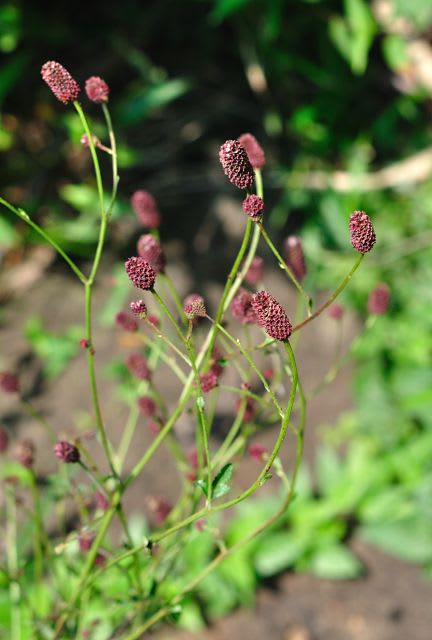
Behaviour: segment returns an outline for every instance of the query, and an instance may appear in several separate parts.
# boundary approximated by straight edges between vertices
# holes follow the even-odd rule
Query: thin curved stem
[[[110,214],[116,198],[118,185],[119,181],[118,168],[118,160],[116,140],[112,124],[110,113],[108,107],[106,103],[102,103],[102,108],[106,122],[110,140],[112,159],[112,193],[111,200],[110,204],[108,208],[108,215]]]

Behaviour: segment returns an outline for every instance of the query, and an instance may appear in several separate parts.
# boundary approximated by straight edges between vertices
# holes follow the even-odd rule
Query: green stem
[[[87,281],[86,277],[73,261],[64,251],[53,238],[34,222],[24,210],[20,208],[16,208],[4,199],[0,197],[0,203],[7,208],[36,231],[43,239],[47,241],[66,262],[75,274],[84,285]]]
[[[9,578],[9,592],[11,611],[11,640],[21,640],[21,589],[18,578],[18,570],[17,533],[17,518],[16,499],[13,486],[7,484],[6,489],[6,502],[7,516],[6,521],[7,525],[6,534],[6,544],[7,562]]]
[[[161,297],[154,288],[151,292],[156,300],[162,311],[167,317],[171,323],[178,335],[182,343],[185,344],[185,337],[182,332],[178,324],[168,308]]]
[[[33,537],[34,548],[35,576],[35,580],[37,584],[41,584],[43,579],[44,538],[44,533],[40,501],[40,497],[35,474],[33,470],[31,470],[31,488],[34,516],[33,514],[35,530]]]
[[[99,162],[97,156],[92,134],[85,115],[79,102],[74,100],[73,104],[78,114],[87,136],[95,173],[99,202],[100,210],[103,218],[106,214],[105,210],[103,185]]]
[[[168,289],[171,295],[173,301],[176,307],[177,311],[186,328],[187,326],[187,319],[184,312],[183,306],[180,299],[173,282],[170,276],[165,272],[162,274],[160,274]]]
[[[112,124],[110,113],[108,107],[105,103],[102,103],[102,108],[106,122],[109,134],[112,156],[112,195],[110,204],[108,210],[108,215],[110,214],[116,198],[118,185],[119,181],[118,168],[118,160],[117,151],[116,140]]]

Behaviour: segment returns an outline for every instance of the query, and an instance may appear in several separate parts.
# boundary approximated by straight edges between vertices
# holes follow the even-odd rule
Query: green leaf
[[[229,16],[241,10],[249,4],[252,0],[216,0],[215,6],[211,14],[211,18],[213,22],[217,23],[222,21]]]
[[[234,468],[233,464],[229,463],[224,465],[217,475],[213,481],[212,486],[212,494],[213,498],[218,498],[228,493],[231,489],[230,483]]]
[[[341,545],[334,545],[318,549],[303,567],[319,577],[330,579],[351,579],[359,576],[362,572],[362,564],[350,550]]]
[[[411,517],[404,520],[392,522],[383,522],[364,526],[359,529],[359,534],[361,538],[387,552],[395,555],[407,561],[417,563],[424,563],[432,561],[432,527],[429,520],[422,517],[415,519]]]
[[[75,326],[69,327],[63,334],[55,334],[44,329],[40,318],[33,316],[27,321],[25,328],[25,336],[29,343],[36,353],[43,361],[45,375],[49,378],[53,378],[59,375],[70,361],[79,351],[79,340],[82,336],[83,331],[81,327]]]
[[[120,105],[115,112],[116,121],[126,125],[131,125],[136,124],[143,120],[152,110],[159,108],[175,100],[185,94],[190,88],[190,82],[184,79],[173,79],[149,86],[139,90]]]
[[[196,481],[196,485],[202,490],[203,493],[207,498],[208,494],[207,481],[203,479],[201,479]]]
[[[263,538],[253,560],[255,568],[258,574],[263,577],[267,577],[272,576],[292,566],[301,555],[305,549],[307,544],[305,539],[301,540],[299,537],[288,531],[271,533]]]

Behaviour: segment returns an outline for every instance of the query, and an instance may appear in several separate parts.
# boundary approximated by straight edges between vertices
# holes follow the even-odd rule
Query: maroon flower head
[[[215,346],[213,350],[211,359],[210,364],[210,370],[219,378],[222,374],[224,370],[224,366],[219,362],[224,357],[218,346]]]
[[[156,275],[155,271],[149,262],[141,257],[130,257],[125,263],[125,268],[129,278],[136,287],[145,290],[149,290],[153,289],[155,283]]]
[[[94,497],[95,503],[97,508],[103,511],[107,510],[109,506],[109,503],[105,495],[99,489],[95,491]]]
[[[251,165],[254,169],[262,169],[265,164],[265,155],[264,151],[256,139],[251,133],[246,133],[239,136],[238,140],[243,147],[246,151],[249,161]]]
[[[240,287],[232,302],[230,308],[232,314],[234,318],[243,324],[252,324],[257,322],[257,318],[254,310],[252,306],[252,294],[244,289]]]
[[[264,327],[267,334],[271,337],[277,340],[286,340],[291,334],[292,330],[292,326],[288,318],[286,313],[280,304],[267,292],[263,291],[253,294],[252,305],[258,318],[259,324]]]
[[[6,393],[17,393],[19,390],[19,384],[17,376],[14,373],[6,371],[7,372],[0,372],[0,389]]]
[[[300,238],[292,235],[287,238],[284,243],[284,251],[286,264],[293,273],[298,281],[302,281],[306,274],[306,269],[302,244]]]
[[[264,261],[261,257],[255,256],[252,261],[245,275],[245,280],[249,285],[254,285],[263,280],[264,274]]]
[[[150,420],[149,422],[148,420],[147,426],[150,432],[154,435],[155,435],[160,432],[160,427],[158,423],[152,420]]]
[[[249,189],[252,185],[254,181],[254,172],[244,147],[237,140],[228,140],[220,147],[219,158],[224,172],[232,184],[241,189]]]
[[[57,458],[61,461],[65,463],[78,463],[80,460],[80,453],[76,446],[68,442],[64,441],[59,441],[54,447],[54,452]]]
[[[76,100],[80,92],[80,88],[78,84],[67,70],[60,64],[54,61],[48,61],[42,66],[41,73],[43,79],[60,102],[67,104],[75,100]]]
[[[0,453],[4,453],[7,450],[9,442],[9,437],[8,433],[4,427],[0,426]]]
[[[253,221],[257,222],[261,221],[264,208],[264,202],[262,198],[253,194],[249,194],[251,195],[247,195],[243,202],[243,210]]]
[[[87,96],[91,101],[99,104],[108,102],[109,96],[109,88],[106,82],[101,78],[96,76],[92,76],[86,80],[85,85],[85,89]]]
[[[253,443],[249,445],[248,450],[250,457],[254,459],[258,462],[262,462],[264,460],[267,453],[267,449],[262,445],[258,443]]]
[[[349,227],[352,246],[360,253],[364,254],[370,251],[373,247],[376,241],[376,237],[372,222],[369,216],[363,211],[355,211],[350,215]]]
[[[343,316],[344,312],[344,308],[339,304],[338,303],[334,303],[329,307],[328,312],[329,316],[333,319],[336,320],[340,320]]]
[[[81,340],[80,338],[79,344],[82,349],[86,349],[90,347],[90,343],[88,339],[82,338]]]
[[[218,376],[211,369],[209,372],[205,373],[200,376],[200,382],[203,393],[209,392],[217,386],[218,382]]]
[[[129,332],[133,332],[137,331],[138,327],[138,323],[136,319],[130,314],[124,311],[121,311],[116,314],[115,318],[115,322],[118,327],[123,330]]]
[[[379,315],[386,313],[389,306],[390,300],[390,289],[387,284],[383,283],[378,283],[370,294],[368,298],[367,308],[369,313]]]
[[[157,207],[156,201],[150,193],[144,190],[138,190],[132,195],[131,200],[132,207],[138,219],[145,227],[152,228],[156,228],[160,226],[161,221],[161,217]]]
[[[148,366],[147,360],[144,356],[139,353],[131,353],[128,357],[126,361],[126,365],[128,369],[132,375],[141,380],[150,380],[151,376],[151,372]]]
[[[130,307],[134,315],[139,318],[142,319],[146,318],[147,314],[147,308],[143,300],[139,299],[141,300],[131,302]]]
[[[166,261],[164,253],[159,240],[150,234],[144,234],[138,239],[137,246],[137,251],[140,257],[144,258],[153,268],[157,275],[165,270]]]
[[[198,294],[192,293],[194,294],[190,294],[184,299],[183,304],[184,313],[189,320],[194,320],[200,317],[206,317],[207,313],[203,297]]]
[[[137,399],[137,404],[140,411],[144,416],[151,417],[153,416],[156,410],[156,405],[154,401],[151,397],[147,396],[142,396]]]
[[[274,369],[270,367],[269,368],[264,370],[263,373],[264,378],[269,382],[273,379],[274,375]]]
[[[33,442],[29,439],[24,439],[19,442],[15,451],[15,457],[20,464],[27,468],[31,468],[34,464],[35,446]]]
[[[79,548],[82,553],[86,553],[91,549],[95,536],[93,532],[87,529],[83,529],[80,533],[78,537]]]

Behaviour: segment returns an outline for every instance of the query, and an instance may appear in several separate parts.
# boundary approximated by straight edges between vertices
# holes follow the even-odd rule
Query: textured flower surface
[[[220,147],[219,158],[224,172],[232,184],[241,189],[247,189],[251,187],[254,181],[254,172],[244,147],[237,140],[228,140]]]
[[[390,301],[390,289],[387,284],[383,283],[378,283],[370,294],[368,298],[367,306],[369,313],[379,315],[386,313],[388,309]]]
[[[99,104],[107,102],[109,98],[109,88],[106,82],[101,78],[97,76],[92,76],[86,80],[85,85],[85,89],[87,96],[91,101]]]
[[[41,73],[43,79],[60,102],[67,104],[77,99],[80,92],[80,88],[78,84],[67,70],[60,64],[54,61],[48,61],[42,66]]]
[[[76,446],[66,441],[59,441],[54,447],[54,452],[57,458],[61,461],[65,463],[78,463],[80,460],[80,455],[79,451]]]
[[[244,199],[243,204],[243,211],[256,222],[261,220],[264,207],[264,202],[262,198],[254,194],[250,194]]]
[[[349,227],[352,246],[360,253],[364,254],[370,251],[373,247],[376,241],[376,236],[372,222],[369,216],[363,211],[356,211],[351,214],[349,222]]]
[[[146,260],[153,268],[157,275],[158,274],[164,271],[166,263],[165,255],[159,240],[150,234],[144,234],[138,239],[137,248],[138,255]]]
[[[297,280],[302,281],[306,274],[306,269],[302,244],[300,238],[292,235],[285,240],[284,245],[285,260],[288,267],[293,273]]]
[[[130,307],[134,315],[141,319],[144,319],[147,315],[147,308],[143,300],[141,298],[140,300],[134,301],[130,303]]]
[[[142,190],[137,190],[132,194],[131,201],[132,207],[138,219],[145,227],[152,228],[156,228],[160,226],[161,218],[155,199],[148,191]]]
[[[210,391],[216,387],[218,382],[218,377],[214,371],[210,370],[209,372],[205,373],[200,376],[200,381],[202,392],[206,393]]]
[[[280,304],[266,291],[260,291],[252,295],[252,306],[257,316],[259,324],[264,327],[267,334],[271,337],[278,340],[286,340],[291,334],[292,330],[292,326],[288,318],[286,313]]]
[[[156,275],[155,271],[149,262],[147,262],[144,258],[135,256],[128,259],[125,263],[125,267],[128,277],[136,287],[145,290],[149,290],[153,289],[155,283]]]
[[[207,312],[206,309],[204,298],[198,294],[193,293],[188,295],[185,299],[183,303],[183,307],[185,314],[188,319],[193,320],[199,317],[206,317]]]
[[[260,145],[255,137],[250,133],[246,133],[241,135],[238,139],[240,143],[245,149],[249,160],[252,167],[256,169],[262,169],[265,164],[265,155],[264,151]]]
[[[235,319],[243,324],[252,324],[257,322],[257,317],[252,306],[252,294],[244,289],[240,288],[232,301],[230,308],[232,314]]]

